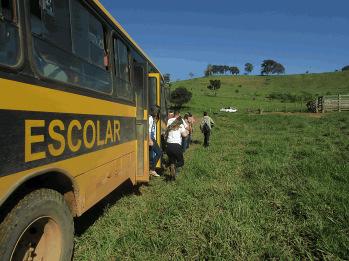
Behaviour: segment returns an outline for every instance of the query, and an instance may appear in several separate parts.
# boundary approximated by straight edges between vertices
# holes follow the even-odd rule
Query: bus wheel
[[[37,260],[63,261],[72,259],[74,230],[73,219],[69,209],[62,195],[53,190],[45,189],[40,189],[29,194],[22,199],[11,211],[6,217],[0,226],[0,260],[9,260],[13,261],[22,260],[24,261]]]

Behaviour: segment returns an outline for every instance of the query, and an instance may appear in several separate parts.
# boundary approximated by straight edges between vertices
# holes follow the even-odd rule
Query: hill
[[[273,76],[219,76],[199,78],[183,81],[174,82],[171,88],[173,90],[178,87],[184,87],[193,92],[193,97],[190,106],[193,111],[198,112],[203,109],[210,109],[216,112],[220,107],[235,106],[241,111],[254,110],[261,108],[265,111],[281,111],[286,109],[288,111],[295,111],[306,110],[306,102],[318,96],[340,94],[349,94],[349,72],[338,72],[334,73],[311,74],[297,75]],[[216,98],[211,91],[206,88],[211,79],[220,79],[222,83],[221,89],[218,90]]]

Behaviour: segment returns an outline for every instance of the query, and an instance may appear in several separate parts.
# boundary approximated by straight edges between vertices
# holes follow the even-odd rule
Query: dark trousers
[[[176,143],[168,143],[167,146],[167,154],[169,159],[169,163],[171,164],[175,164],[176,168],[181,167],[184,165],[183,150],[181,145]]]
[[[162,156],[162,151],[159,146],[156,140],[154,139],[152,139],[153,143],[153,146],[150,146],[150,151],[149,155],[150,159],[150,168],[151,170],[155,170],[156,166],[157,163]]]
[[[209,146],[210,132],[211,131],[207,132],[204,132],[204,146]]]

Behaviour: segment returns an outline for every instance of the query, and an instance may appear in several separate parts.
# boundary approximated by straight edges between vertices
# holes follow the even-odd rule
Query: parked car
[[[237,108],[233,107],[228,107],[220,109],[220,112],[229,112],[234,113],[238,111]]]

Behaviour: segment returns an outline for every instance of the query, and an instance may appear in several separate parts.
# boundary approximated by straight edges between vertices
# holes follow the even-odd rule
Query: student
[[[178,111],[174,111],[174,115],[173,118],[168,120],[167,122],[167,126],[169,126],[169,122],[171,123],[175,120],[173,119],[178,119],[180,117],[182,121],[184,128],[187,131],[184,131],[182,135],[184,136],[182,137],[187,137],[189,134],[189,127],[185,120],[181,117],[181,113]]]
[[[173,111],[169,111],[168,114],[168,120],[172,118],[174,118],[174,112]]]
[[[180,168],[184,165],[184,161],[182,145],[182,136],[185,136],[187,132],[184,126],[182,118],[179,116],[168,121],[168,126],[166,132],[167,150],[167,154],[169,159],[170,167],[171,179],[175,179],[179,172]]]
[[[183,152],[185,152],[189,147],[189,141],[190,143],[189,139],[191,130],[191,128],[190,124],[188,120],[189,115],[187,114],[185,114],[184,119],[184,123],[186,126],[186,128],[187,132],[188,132],[186,137],[182,137],[182,144]]]
[[[160,109],[156,106],[152,106],[150,110],[150,113],[148,121],[149,125],[149,160],[150,170],[149,174],[154,177],[158,177],[161,175],[158,175],[156,171],[155,171],[157,163],[161,157],[162,155],[162,151],[159,146],[156,140],[156,124],[159,119],[159,115]]]
[[[189,130],[188,141],[187,148],[189,148],[189,147],[192,142],[192,136],[194,129],[195,118],[193,116],[190,112],[186,113],[188,114],[188,120]]]
[[[204,117],[203,117],[200,125],[200,129],[203,134],[204,134],[204,146],[207,147],[209,146],[209,140],[212,128],[213,128],[214,124],[214,122],[210,116],[208,116],[207,112],[204,112]]]

